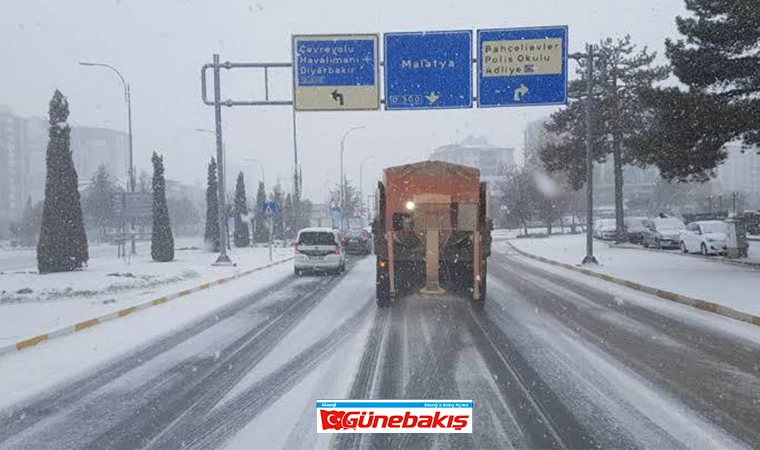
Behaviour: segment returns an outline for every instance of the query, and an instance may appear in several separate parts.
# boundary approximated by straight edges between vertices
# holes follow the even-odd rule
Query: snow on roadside
[[[292,266],[285,263],[261,271],[189,296],[80,332],[49,341],[31,349],[0,356],[0,410],[73,379],[91,372],[102,364],[122,358],[139,347],[179,329],[208,314],[249,294],[266,288],[292,275]]]
[[[132,306],[172,293],[269,263],[267,248],[248,248],[232,249],[230,254],[237,267],[211,266],[216,254],[192,248],[175,252],[176,260],[170,263],[156,263],[151,260],[149,251],[143,251],[130,261],[111,257],[94,257],[90,261],[86,270],[42,275],[29,271],[5,273],[0,273],[0,345],[7,345],[29,337]],[[276,248],[272,254],[275,261],[290,257],[293,251],[288,248]]]
[[[760,284],[760,270],[721,263],[676,253],[652,252],[633,249],[615,248],[595,240],[594,253],[599,261],[599,266],[586,266],[586,268],[602,273],[691,297],[714,302],[747,313],[760,315],[760,295],[754,287]],[[530,254],[541,256],[564,263],[577,265],[585,254],[585,235],[567,235],[538,239],[517,239],[509,241],[517,248]],[[503,242],[494,245],[494,252],[510,252],[509,243]],[[751,244],[753,251],[758,246]]]

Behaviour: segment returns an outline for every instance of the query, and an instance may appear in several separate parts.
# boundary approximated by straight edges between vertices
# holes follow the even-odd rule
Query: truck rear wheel
[[[376,278],[376,293],[377,305],[380,307],[384,307],[390,305],[390,280],[388,271],[378,268]]]

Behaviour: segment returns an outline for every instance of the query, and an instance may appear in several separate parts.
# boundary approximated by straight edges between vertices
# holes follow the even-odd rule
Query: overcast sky
[[[115,75],[104,69],[80,67],[78,61],[106,62],[119,68],[132,86],[135,160],[138,168],[148,168],[152,150],[164,152],[168,177],[191,183],[204,183],[206,163],[215,150],[213,137],[192,131],[196,128],[213,129],[213,109],[201,103],[199,69],[217,51],[223,61],[283,62],[291,60],[290,38],[291,34],[414,31],[555,25],[569,25],[571,52],[582,50],[585,42],[630,33],[635,41],[662,53],[664,38],[677,36],[674,17],[685,12],[682,0],[493,0],[489,1],[387,0],[0,0],[0,104],[10,105],[17,114],[45,116],[52,91],[58,87],[70,100],[72,124],[126,129],[126,116],[121,85]],[[365,187],[380,176],[382,167],[423,159],[437,146],[458,141],[470,135],[482,135],[495,145],[522,149],[522,131],[529,121],[551,114],[553,107],[393,112],[304,112],[297,115],[298,145],[306,194],[318,202],[324,200],[328,183],[335,183],[339,177],[339,141],[345,129],[366,126],[349,137],[346,146],[346,168],[349,179],[358,180],[359,162],[372,155],[364,170]],[[289,107],[227,107],[223,111],[228,165],[244,169],[249,186],[259,180],[259,167],[252,163],[241,165],[244,157],[263,162],[269,186],[279,175],[288,191],[293,163],[292,114]],[[263,78],[260,72],[226,73],[222,80],[224,98],[262,98]],[[290,100],[290,73],[285,71],[272,74],[273,96]]]

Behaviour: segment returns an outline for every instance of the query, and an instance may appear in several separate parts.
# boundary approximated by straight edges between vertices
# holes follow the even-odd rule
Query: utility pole
[[[231,265],[232,261],[227,254],[228,235],[226,219],[225,186],[224,148],[223,143],[221,109],[222,105],[220,87],[220,69],[219,54],[213,54],[214,92],[215,128],[216,136],[217,158],[217,163],[219,180],[218,187],[218,201],[219,205],[218,218],[220,238],[220,253],[214,265]]]
[[[593,102],[594,84],[593,80],[594,48],[592,44],[586,44],[586,53],[577,53],[569,55],[569,58],[577,60],[585,60],[586,64],[586,84],[587,88],[586,99],[586,177],[587,201],[586,234],[586,255],[583,259],[582,264],[599,264],[593,253],[593,116]]]

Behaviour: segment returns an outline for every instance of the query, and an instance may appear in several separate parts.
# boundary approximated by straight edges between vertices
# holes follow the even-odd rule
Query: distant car
[[[634,217],[625,218],[625,229],[627,238],[629,242],[636,244],[641,244],[643,239],[643,235],[647,232],[647,228],[645,224],[646,219],[642,218]]]
[[[643,233],[642,240],[643,246],[647,248],[651,247],[664,249],[667,248],[679,248],[680,244],[680,232],[685,229],[685,224],[678,218],[667,217],[663,218],[648,219],[645,223],[647,227],[647,231]]]
[[[594,226],[593,235],[596,238],[602,240],[611,240],[615,239],[616,234],[617,230],[616,223],[615,219],[600,219],[596,221]]]
[[[704,255],[713,254],[721,254],[727,252],[726,237],[726,224],[721,221],[701,221],[690,223],[680,234],[680,247],[683,253],[700,253]]]
[[[364,230],[347,230],[343,235],[341,239],[344,247],[347,253],[355,253],[367,255],[372,253],[372,237],[370,233]]]
[[[328,228],[306,228],[299,231],[296,241],[294,252],[294,273],[299,276],[303,273],[308,271],[333,273],[338,274],[345,271],[345,253],[339,237],[338,231]]]

